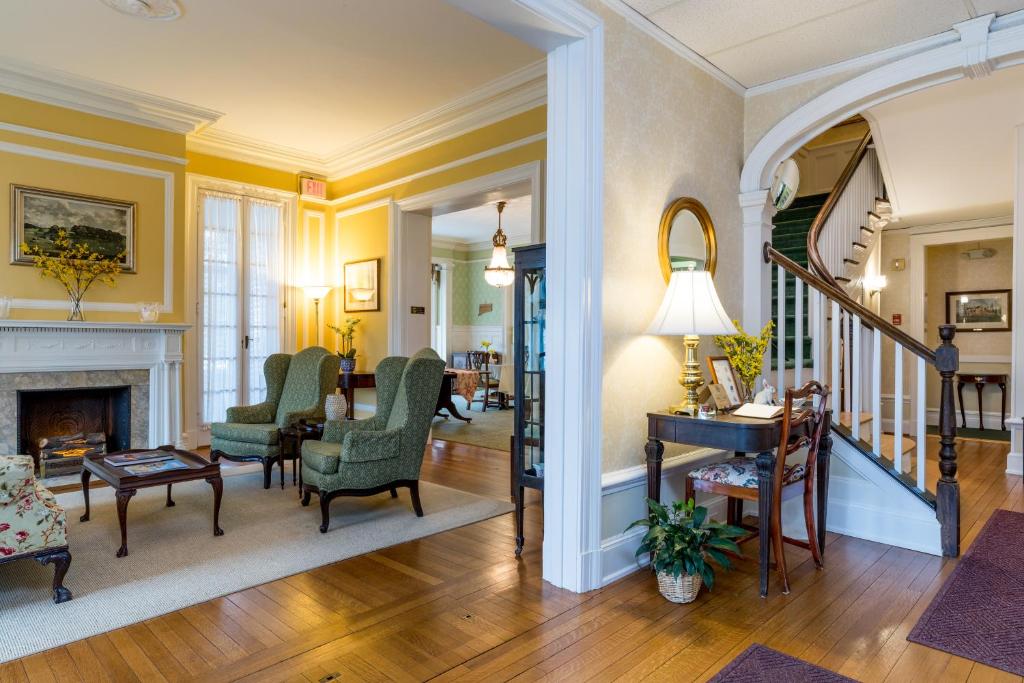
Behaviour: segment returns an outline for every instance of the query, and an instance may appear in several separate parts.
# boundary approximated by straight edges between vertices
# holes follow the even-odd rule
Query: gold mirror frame
[[[715,229],[710,216],[703,204],[696,199],[689,197],[682,197],[672,201],[664,211],[660,222],[658,242],[659,246],[659,259],[662,272],[666,282],[670,281],[671,271],[669,248],[669,241],[673,223],[675,218],[680,212],[687,210],[693,213],[697,218],[702,228],[706,249],[705,269],[714,277],[717,260],[717,247]]]

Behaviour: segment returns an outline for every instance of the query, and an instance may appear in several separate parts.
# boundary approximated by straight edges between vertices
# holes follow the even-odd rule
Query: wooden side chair
[[[814,488],[818,456],[827,427],[826,408],[829,388],[811,380],[799,389],[786,389],[780,439],[772,475],[773,489],[765,520],[765,506],[761,506],[759,524],[769,524],[771,544],[785,595],[790,592],[783,543],[787,542],[810,551],[817,568],[823,568],[823,559],[815,522],[814,505]],[[754,532],[738,541],[743,542],[757,537],[759,528],[742,524],[743,501],[759,502],[759,480],[756,458],[737,457],[725,461],[704,466],[690,472],[686,481],[686,500],[693,498],[695,490],[728,496],[728,522]],[[807,542],[782,535],[781,507],[783,502],[799,495],[803,496]],[[804,447],[808,449],[806,461],[787,464],[787,457]],[[805,406],[794,411],[794,401],[805,399]],[[813,407],[813,397],[818,397],[817,409]]]
[[[467,354],[471,369],[488,373],[481,375],[478,389],[483,391],[480,398],[474,398],[470,405],[472,408],[472,403],[481,402],[482,406],[482,411],[486,411],[488,407],[501,407],[497,393],[499,378],[491,374],[491,360],[500,365],[502,356],[497,352],[488,353],[484,351],[469,351]]]

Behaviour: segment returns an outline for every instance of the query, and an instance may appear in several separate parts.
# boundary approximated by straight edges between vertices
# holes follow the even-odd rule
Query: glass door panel
[[[242,340],[247,354],[247,401],[251,404],[262,402],[266,396],[266,387],[263,366],[268,356],[280,350],[281,277],[280,273],[282,208],[280,204],[256,200],[250,202],[247,238],[248,267],[244,270],[247,295],[246,320],[247,336]]]
[[[241,328],[239,298],[240,284],[240,231],[241,201],[238,197],[204,194],[201,199],[200,215],[202,219],[202,375],[202,423],[207,424],[224,419],[227,408],[238,404],[241,379],[238,342]]]

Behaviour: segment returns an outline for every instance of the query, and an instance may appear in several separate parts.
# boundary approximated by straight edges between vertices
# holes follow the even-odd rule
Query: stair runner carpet
[[[1005,510],[996,510],[960,561],[909,635],[908,640],[1010,672],[1019,676],[1024,675],[1024,514]]]
[[[778,251],[805,268],[808,268],[807,245],[807,235],[811,225],[829,194],[819,194],[797,198],[789,208],[776,213],[773,219],[772,246]],[[787,277],[786,294],[785,339],[785,350],[786,368],[795,367],[795,284],[792,277]],[[802,341],[803,349],[804,367],[811,367],[811,340],[808,335],[809,329],[807,314],[807,291],[805,287],[803,299],[804,337]],[[778,303],[777,279],[772,275],[772,319],[777,321]],[[772,368],[777,368],[777,330],[772,345]],[[748,329],[748,333],[757,333]]]
[[[797,681],[819,683],[838,683],[853,682],[850,678],[790,656],[759,644],[753,644],[720,671],[709,683],[745,683],[749,682],[790,683]]]

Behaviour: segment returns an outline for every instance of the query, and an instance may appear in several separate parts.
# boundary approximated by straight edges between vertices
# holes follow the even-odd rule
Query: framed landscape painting
[[[946,293],[946,324],[955,324],[957,331],[982,332],[1011,330],[1011,289],[993,290],[959,291]]]
[[[86,243],[90,250],[108,258],[121,254],[120,261],[123,272],[135,273],[135,237],[136,203],[24,186],[11,185],[11,207],[12,215],[11,238],[12,264],[33,265],[33,259],[22,251],[21,245],[38,246],[45,252],[57,255],[52,243],[61,229],[65,230],[73,244]]]

